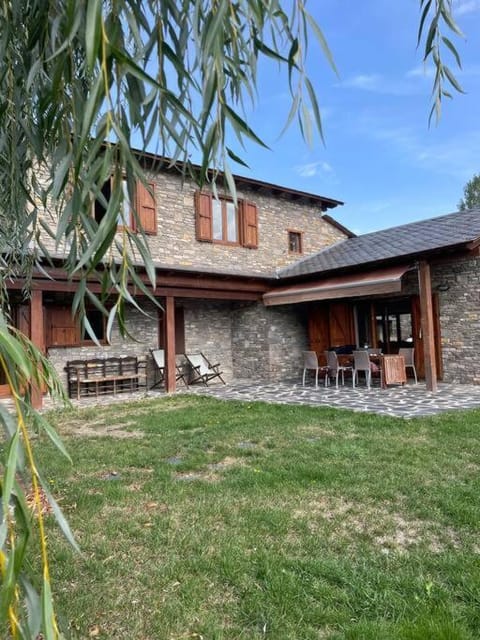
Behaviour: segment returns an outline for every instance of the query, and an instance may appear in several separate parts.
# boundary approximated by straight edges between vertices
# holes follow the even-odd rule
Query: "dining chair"
[[[341,372],[342,380],[342,385],[344,385],[345,372],[353,372],[353,368],[351,365],[347,365],[339,364],[337,353],[333,350],[324,351],[327,364],[329,377],[335,377],[336,387],[338,389],[338,381],[339,375]]]
[[[320,366],[318,362],[318,358],[315,351],[304,351],[303,354],[304,365],[303,372],[303,379],[302,383],[305,387],[305,380],[307,371],[311,370],[315,371],[315,388],[318,388],[318,381],[319,371],[324,376],[324,380],[325,388],[328,384],[328,366]]]
[[[414,377],[415,381],[415,384],[419,384],[418,383],[417,375],[414,360],[414,347],[401,347],[399,351],[398,355],[403,356],[405,361],[405,369],[412,368]]]
[[[367,387],[369,390],[371,387],[371,379],[372,375],[371,368],[371,364],[368,352],[365,350],[354,350],[353,353],[354,363],[353,368],[352,383],[353,389],[358,383],[359,377],[359,373],[362,372],[365,374],[365,378]]]

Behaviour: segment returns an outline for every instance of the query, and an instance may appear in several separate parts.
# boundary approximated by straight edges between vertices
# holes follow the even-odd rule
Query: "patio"
[[[439,383],[437,393],[428,392],[424,383],[395,386],[384,389],[373,387],[369,390],[362,386],[353,389],[349,384],[337,389],[333,386],[326,388],[320,385],[316,390],[312,384],[304,387],[297,381],[286,381],[278,383],[264,383],[257,381],[237,381],[227,385],[214,384],[210,386],[197,385],[184,388],[180,386],[177,393],[207,395],[224,400],[259,401],[274,403],[298,405],[325,406],[406,418],[433,415],[447,411],[480,408],[480,386]],[[165,395],[164,391],[155,389],[147,392],[132,393],[88,399],[84,398],[72,401],[74,406],[104,405],[114,402],[123,402],[148,397],[160,397]],[[46,400],[45,409],[52,408],[51,400]]]

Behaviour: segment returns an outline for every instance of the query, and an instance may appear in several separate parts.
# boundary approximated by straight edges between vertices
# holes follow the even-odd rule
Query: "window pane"
[[[102,199],[96,199],[94,205],[94,215],[96,222],[100,224],[101,221],[105,215],[106,211],[106,205]],[[103,197],[108,205],[111,195],[111,184],[109,178],[103,185],[101,190]]]
[[[237,221],[236,210],[234,204],[231,202],[226,202],[227,224],[227,240],[230,242],[237,242],[238,238]]]
[[[301,234],[298,232],[289,232],[289,252],[294,253],[300,253],[302,252],[301,243]]]
[[[213,240],[223,240],[222,207],[220,200],[213,199],[212,204],[212,212],[213,234]]]
[[[105,336],[105,323],[103,314],[99,310],[95,309],[86,309],[86,315],[95,335],[98,340],[104,340]],[[87,341],[92,339],[84,327],[82,339]]]

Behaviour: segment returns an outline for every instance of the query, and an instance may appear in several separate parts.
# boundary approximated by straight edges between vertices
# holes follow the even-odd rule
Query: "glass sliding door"
[[[380,300],[358,303],[356,307],[355,321],[356,341],[359,347],[371,347],[381,349],[383,353],[392,354],[398,353],[399,347],[412,346],[413,341],[411,303],[409,298]]]
[[[399,348],[404,347],[413,346],[413,336],[411,306],[410,299],[400,299],[398,300],[388,300],[375,303],[375,321],[377,346],[381,349],[383,353],[390,354],[398,353]]]

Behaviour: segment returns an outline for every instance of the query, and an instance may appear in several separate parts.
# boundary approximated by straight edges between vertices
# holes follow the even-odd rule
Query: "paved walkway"
[[[480,386],[468,385],[439,384],[437,393],[428,392],[424,383],[395,386],[384,389],[373,387],[369,390],[362,385],[353,389],[350,385],[340,386],[337,390],[333,385],[327,388],[319,385],[318,390],[311,386],[304,387],[296,382],[290,382],[259,384],[245,382],[222,386],[217,385],[206,388],[190,387],[188,392],[206,394],[222,399],[230,399],[251,401],[256,400],[286,404],[300,404],[318,406],[326,406],[407,418],[437,414],[441,412],[461,409],[480,408]]]
[[[186,388],[179,385],[178,394],[195,394],[206,395],[225,400],[262,401],[285,404],[299,404],[315,406],[326,406],[407,418],[437,414],[441,412],[461,409],[480,408],[480,386],[444,384],[440,382],[437,393],[431,393],[427,391],[424,383],[415,384],[411,383],[404,386],[394,386],[384,389],[374,386],[369,390],[362,385],[353,390],[351,385],[339,386],[338,390],[333,386],[326,388],[320,385],[317,390],[312,386],[304,387],[296,381],[277,383],[264,383],[244,381],[238,381],[227,385],[213,384],[208,387],[197,385]],[[106,404],[150,397],[160,397],[166,394],[161,391],[154,390],[146,393],[125,394],[73,401],[75,406],[89,406],[97,404]]]

